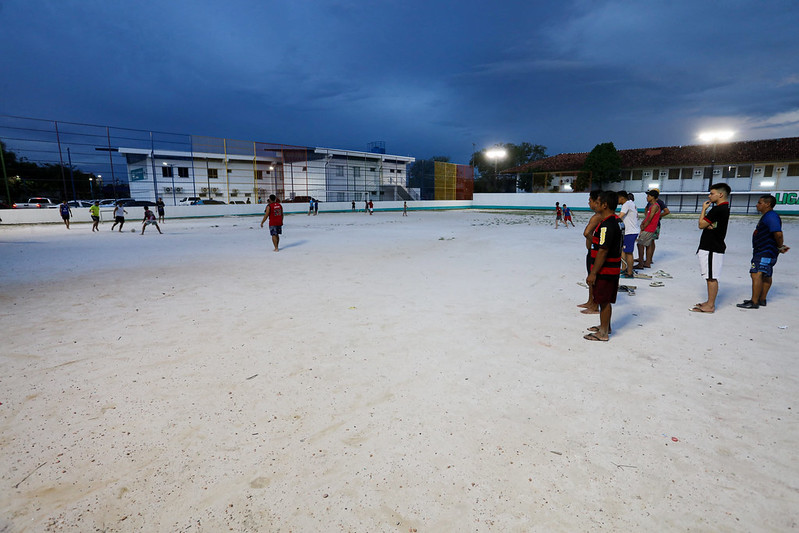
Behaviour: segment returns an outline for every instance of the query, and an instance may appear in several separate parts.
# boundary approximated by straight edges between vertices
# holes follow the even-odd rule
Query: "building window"
[[[740,178],[747,178],[751,177],[752,166],[750,165],[739,165],[738,168],[737,176]]]
[[[263,178],[263,170],[256,170],[255,177],[256,180],[262,180]]]
[[[723,166],[723,171],[722,178],[725,179],[735,178],[736,177],[736,173],[737,167],[735,166],[725,166],[724,168]]]
[[[359,178],[361,173],[361,168],[356,166],[357,167],[353,167],[353,177],[355,178]]]
[[[764,170],[764,177],[773,177],[774,166],[773,164],[771,165],[765,165]]]
[[[643,176],[643,171],[641,170],[633,170],[632,173],[632,180],[636,180],[638,181],[642,180]]]
[[[170,166],[162,166],[162,177],[169,178],[173,177],[173,168]]]
[[[789,164],[787,168],[787,176],[799,176],[799,164],[793,163],[795,164]]]
[[[336,172],[336,176],[341,177],[345,176],[344,175],[344,166],[342,165],[336,165],[335,168]]]
[[[189,176],[189,171],[188,167],[178,167],[178,176],[181,178],[188,178]]]
[[[218,179],[218,169],[214,168],[209,168],[208,171],[208,178],[211,179]]]
[[[624,181],[630,180],[632,172],[629,170],[621,170],[620,173],[621,179]]]
[[[651,177],[652,181],[658,181],[660,176],[660,172],[659,169],[654,169],[652,172]]]
[[[680,169],[678,168],[675,169],[673,168],[668,170],[668,179],[671,180],[676,180],[680,178]]]
[[[302,167],[302,170],[303,172],[307,172],[307,166],[303,166],[305,167]]]

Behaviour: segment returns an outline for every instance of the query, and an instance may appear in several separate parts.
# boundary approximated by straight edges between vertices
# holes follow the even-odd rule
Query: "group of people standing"
[[[616,300],[620,277],[635,278],[635,269],[649,268],[652,264],[661,218],[669,214],[668,208],[659,199],[659,190],[647,191],[647,205],[642,223],[638,224],[638,213],[633,196],[625,191],[592,191],[589,196],[589,206],[594,213],[583,232],[586,238],[589,297],[587,302],[580,305],[585,313],[600,313],[600,324],[590,328],[584,339],[592,341],[608,341],[611,330],[612,305]],[[702,277],[706,280],[707,299],[691,307],[692,312],[713,313],[718,292],[718,280],[721,273],[726,247],[725,242],[730,214],[729,198],[732,190],[725,182],[711,185],[707,200],[703,203],[697,225],[702,231],[697,253]],[[777,198],[768,194],[761,196],[756,207],[761,216],[753,235],[753,255],[750,267],[752,283],[752,296],[736,306],[745,309],[756,309],[767,304],[767,295],[772,283],[773,268],[779,255],[788,251],[789,247],[784,244],[780,217],[774,210]],[[634,263],[633,252],[636,242],[638,249],[638,262]],[[620,204],[622,209],[617,217],[616,210]]]

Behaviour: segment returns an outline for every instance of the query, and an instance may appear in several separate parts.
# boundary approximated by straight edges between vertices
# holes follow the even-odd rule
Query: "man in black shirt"
[[[713,313],[715,309],[715,302],[718,292],[718,278],[721,272],[726,245],[725,241],[730,213],[729,198],[731,191],[730,187],[725,183],[718,183],[711,186],[708,198],[703,204],[698,223],[699,227],[702,231],[699,247],[697,253],[700,263],[701,274],[706,279],[708,296],[707,301],[696,304],[690,311],[705,313]]]

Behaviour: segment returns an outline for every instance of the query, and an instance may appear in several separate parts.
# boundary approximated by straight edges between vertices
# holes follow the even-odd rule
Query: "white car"
[[[196,205],[200,199],[200,197],[185,197],[180,200],[178,204],[181,205]]]
[[[70,207],[73,208],[88,208],[92,206],[93,204],[92,202],[84,200],[75,200],[67,202]]]

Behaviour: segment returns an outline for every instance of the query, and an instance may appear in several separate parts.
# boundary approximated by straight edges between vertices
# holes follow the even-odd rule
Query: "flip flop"
[[[664,287],[665,285],[663,282],[659,281],[654,281],[649,284],[650,287]]]
[[[662,270],[659,270],[653,274],[657,277],[666,279],[670,279],[674,278],[668,273]]]
[[[694,306],[693,308],[689,309],[691,312],[704,313],[712,314],[715,311],[706,311],[702,309],[702,308],[698,306]]]
[[[591,310],[586,308],[580,311],[583,314],[598,314],[601,312],[597,310],[596,311],[592,310]]]
[[[634,275],[634,278],[641,279],[651,279],[652,277],[651,275],[639,273],[637,271]]]
[[[609,339],[602,339],[598,337],[595,333],[589,333],[582,337],[586,340],[593,341],[608,342]]]
[[[600,329],[600,326],[592,326],[588,328],[587,327],[587,331],[595,333],[598,333]],[[608,332],[609,336],[612,332],[612,330]]]

